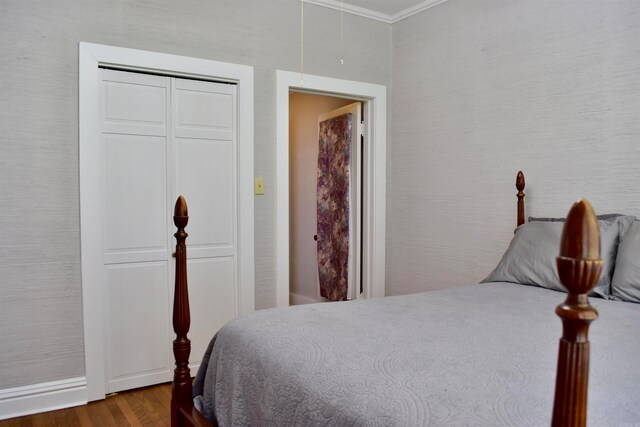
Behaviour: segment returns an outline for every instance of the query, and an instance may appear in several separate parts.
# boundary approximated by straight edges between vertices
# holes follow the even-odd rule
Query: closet
[[[171,380],[173,365],[171,351],[171,303],[173,297],[175,229],[171,220],[173,205],[179,195],[184,195],[190,209],[190,219],[186,230],[192,237],[187,238],[191,312],[192,368],[196,368],[213,333],[238,313],[237,126],[237,87],[232,84],[100,68],[99,116],[101,129],[101,196],[103,255],[102,284],[105,319],[104,353],[107,393]]]

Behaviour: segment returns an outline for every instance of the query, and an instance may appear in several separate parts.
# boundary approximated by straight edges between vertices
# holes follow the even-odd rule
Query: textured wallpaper
[[[308,73],[388,85],[391,122],[388,144],[387,257],[387,294],[407,293],[478,282],[492,270],[510,240],[515,223],[515,174],[519,168],[526,172],[528,215],[564,215],[573,199],[586,195],[598,212],[625,212],[640,215],[640,42],[640,2],[633,0],[546,1],[542,0],[451,0],[392,25],[345,14],[345,65],[339,65],[339,13],[311,5],[307,7],[305,68]],[[0,5],[0,245],[0,389],[84,375],[78,195],[78,41],[85,41],[245,64],[255,66],[255,175],[264,177],[266,194],[255,199],[255,268],[257,309],[275,306],[275,69],[297,71],[299,64],[299,10],[295,1],[229,0],[193,2],[177,7],[170,1],[1,0]]]
[[[255,174],[265,178],[265,195],[255,198],[255,249],[256,309],[275,306],[275,148],[276,130],[275,69],[297,71],[299,66],[299,2],[287,0],[221,0],[178,3],[168,0],[151,1],[129,0],[64,0],[53,2],[34,0],[1,0],[0,6],[0,191],[0,389],[84,375],[79,226],[78,137],[78,43],[82,41],[197,57],[254,66],[255,154]],[[383,23],[345,14],[345,65],[339,65],[340,15],[337,11],[308,4],[305,10],[305,69],[308,73],[388,85],[391,79],[391,26]]]
[[[598,213],[618,212],[640,214],[640,1],[615,1],[451,0],[393,25],[392,140],[389,152],[387,251],[387,294],[402,294],[480,282],[494,268],[510,241],[516,221],[515,175],[520,168],[526,173],[527,215],[564,216],[575,199],[587,196]]]

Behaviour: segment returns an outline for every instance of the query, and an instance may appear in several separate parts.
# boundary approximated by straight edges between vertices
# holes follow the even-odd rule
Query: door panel
[[[167,113],[169,109],[170,78],[109,70],[100,70],[102,78],[102,112],[103,238],[106,285],[105,295],[107,367],[106,374],[108,393],[170,380],[171,376],[169,325],[167,321],[169,244],[168,225]]]
[[[104,215],[106,219],[105,262],[132,262],[156,259],[166,259],[167,244],[166,185],[166,138],[145,136],[114,134],[105,134],[103,138],[106,150],[106,210]]]
[[[190,336],[192,342],[191,367],[197,367],[212,336],[226,322],[237,315],[238,300],[237,293],[237,202],[236,87],[228,84],[177,79],[172,80],[172,107],[175,162],[175,190],[174,199],[181,194],[186,197],[190,214],[187,244],[190,301],[192,318]]]
[[[189,283],[189,294],[191,313],[191,328],[189,334],[192,344],[192,350],[190,358],[190,366],[199,366],[207,346],[212,337],[214,332],[219,330],[226,322],[237,315],[237,305],[234,290],[229,284],[235,282],[234,272],[235,268],[235,262],[233,257],[219,257],[215,258],[192,259],[188,261]]]
[[[103,132],[148,135],[165,136],[167,127],[166,119],[167,87],[167,77],[149,75],[110,70],[101,70],[103,85],[102,124]]]
[[[347,298],[351,300],[360,298],[361,264],[361,219],[362,205],[361,201],[362,189],[362,154],[360,148],[360,140],[363,130],[361,108],[362,104],[358,101],[318,116],[318,123],[347,114],[352,114],[351,142],[349,184],[349,223],[348,280]],[[318,300],[322,298],[318,289]]]
[[[112,392],[134,387],[148,385],[149,381],[168,381],[171,377],[171,363],[167,349],[170,342],[166,325],[167,311],[160,309],[168,306],[167,279],[167,261],[160,262],[120,264],[108,266],[108,323],[108,350],[110,367],[109,390]]]
[[[188,227],[190,236],[188,240],[190,256],[196,249],[211,248],[227,248],[227,251],[218,255],[232,255],[234,241],[233,236],[235,212],[234,206],[233,153],[234,149],[233,141],[222,141],[199,139],[176,138],[177,151],[178,193],[184,195],[188,203],[190,212],[190,218]]]
[[[235,85],[179,79],[175,79],[174,92],[174,107],[175,137],[182,137],[230,140],[234,139],[236,113],[235,108],[236,89]]]

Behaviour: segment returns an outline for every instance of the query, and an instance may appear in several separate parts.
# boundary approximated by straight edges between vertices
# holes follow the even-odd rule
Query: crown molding
[[[391,16],[391,23],[394,23],[409,17],[425,10],[443,3],[448,0],[426,0],[416,5],[399,12]]]
[[[383,13],[360,7],[351,5],[347,3],[342,3],[336,0],[304,0],[305,3],[312,4],[336,10],[340,11],[343,10],[347,13],[379,21],[390,24],[392,23],[391,16]]]
[[[391,15],[386,14],[335,0],[303,0],[307,3],[340,11],[343,10],[347,13],[382,22],[389,24],[392,24],[447,1],[448,0],[426,0],[416,5],[401,11],[395,14]]]

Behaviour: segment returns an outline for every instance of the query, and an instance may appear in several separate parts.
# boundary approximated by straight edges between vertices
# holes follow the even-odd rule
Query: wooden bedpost
[[[523,191],[525,187],[525,180],[523,172],[519,171],[517,175],[516,182],[516,187],[518,191],[517,196],[518,200],[517,205],[517,227],[525,223],[525,215],[524,200],[525,194]]]
[[[188,222],[188,211],[185,199],[181,195],[175,204],[174,217],[174,223],[178,230],[175,234],[177,242],[175,252],[175,292],[173,310],[173,327],[177,337],[173,342],[173,348],[176,364],[172,386],[171,411],[171,425],[175,427],[181,425],[180,407],[185,404],[192,405],[192,385],[190,371],[188,364],[191,348],[191,343],[187,336],[190,326],[190,314],[187,283],[186,247],[185,242],[188,235],[184,230]]]
[[[595,214],[589,202],[583,199],[573,205],[567,217],[563,230],[557,262],[559,277],[568,292],[565,302],[555,309],[563,324],[563,334],[560,340],[554,404],[552,422],[552,426],[586,426],[590,343],[588,339],[588,331],[590,323],[597,318],[598,314],[596,309],[590,305],[587,295],[599,279],[603,263],[600,257],[600,236]]]

